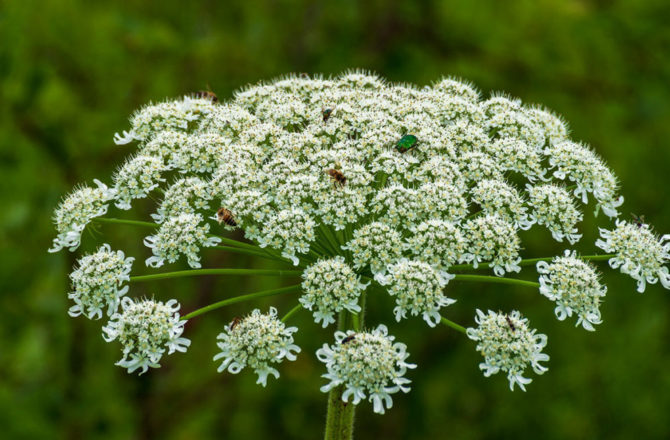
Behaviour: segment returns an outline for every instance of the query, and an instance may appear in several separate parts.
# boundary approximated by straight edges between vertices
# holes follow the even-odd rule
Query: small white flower
[[[594,331],[593,325],[602,323],[599,306],[607,291],[606,286],[601,285],[598,274],[591,265],[579,259],[575,251],[566,250],[563,257],[555,257],[550,264],[542,260],[536,264],[539,275],[540,293],[556,303],[555,313],[558,319],[562,321],[574,313],[578,316],[577,325],[582,325],[585,330]]]
[[[542,353],[542,349],[546,346],[547,338],[545,334],[536,334],[536,330],[528,328],[528,320],[522,317],[518,311],[513,311],[509,314],[497,313],[489,310],[487,315],[477,308],[477,316],[474,321],[479,325],[475,328],[467,328],[467,336],[471,339],[478,342],[476,349],[484,358],[484,362],[479,364],[480,369],[484,372],[484,376],[488,377],[501,371],[506,372],[510,387],[513,392],[515,383],[525,392],[525,386],[533,380],[522,375],[529,365],[538,374],[542,374],[548,370],[540,362],[549,361],[549,355]]]
[[[524,205],[524,201],[514,187],[503,181],[493,180],[482,180],[475,185],[471,192],[472,201],[480,205],[483,213],[489,215],[497,214],[499,217],[511,222],[517,228],[528,231],[534,222],[527,214],[527,209]]]
[[[170,218],[179,216],[181,214],[194,214],[199,211],[205,211],[209,210],[209,202],[212,198],[210,185],[205,181],[197,177],[181,178],[175,182],[165,190],[163,198],[156,213],[150,215],[157,223],[161,224]]]
[[[660,239],[653,233],[647,224],[638,224],[617,220],[616,227],[612,231],[600,228],[600,234],[602,238],[596,241],[596,245],[607,252],[617,254],[608,261],[612,269],[617,269],[638,281],[637,286],[638,292],[644,292],[647,283],[654,284],[659,280],[666,289],[670,289],[670,275],[668,267],[664,265],[670,261],[670,234],[663,235]]]
[[[208,236],[209,224],[201,224],[204,218],[199,214],[181,214],[170,218],[161,225],[155,235],[149,236],[144,239],[144,244],[151,249],[154,255],[145,260],[146,265],[154,268],[161,267],[166,260],[170,263],[176,262],[181,254],[186,256],[189,265],[193,268],[201,268],[199,252],[200,247],[209,247],[217,245],[221,241],[219,237]]]
[[[296,253],[305,254],[309,252],[311,242],[315,241],[315,234],[314,229],[316,224],[312,217],[306,213],[301,209],[293,208],[280,211],[268,218],[260,233],[258,241],[262,248],[268,246],[282,251],[282,256],[291,260],[297,266],[299,262]]]
[[[212,359],[216,361],[222,359],[222,362],[217,371],[222,373],[225,369],[232,374],[236,374],[246,367],[252,368],[258,376],[257,384],[266,387],[268,374],[279,378],[279,371],[270,366],[281,362],[285,359],[292,361],[296,360],[296,354],[300,352],[300,347],[294,344],[293,334],[297,331],[297,327],[286,327],[277,317],[277,310],[271,306],[268,314],[262,314],[258,308],[243,319],[235,320],[222,332],[217,336],[217,345],[221,351]]]
[[[108,342],[118,340],[122,345],[123,358],[115,364],[128,369],[129,374],[138,369],[141,369],[140,375],[144,373],[150,368],[160,368],[159,362],[167,348],[168,354],[172,354],[176,351],[185,352],[190,345],[191,340],[181,337],[186,320],[181,320],[178,311],[180,307],[176,300],[170,300],[166,303],[152,300],[133,301],[128,297],[124,297],[121,302],[122,311],[112,315],[109,322],[103,329],[103,338]]]
[[[353,239],[341,248],[352,253],[355,268],[359,269],[369,264],[372,273],[385,272],[387,265],[401,257],[402,250],[399,244],[402,240],[401,236],[395,229],[384,223],[380,222],[374,222],[357,229],[353,234]]]
[[[81,238],[81,233],[89,222],[94,218],[106,214],[108,207],[108,202],[115,197],[115,190],[109,188],[104,184],[96,179],[96,188],[84,186],[78,188],[64,199],[55,211],[54,216],[54,221],[58,235],[53,241],[53,247],[49,249],[49,252],[55,252],[67,247],[69,251],[74,251],[79,247]]]
[[[502,276],[507,272],[520,272],[518,264],[522,259],[519,255],[520,241],[513,224],[496,215],[489,215],[468,220],[463,226],[468,247],[468,251],[463,256],[463,260],[471,262],[476,269],[480,262],[490,262],[497,276]]]
[[[131,269],[134,258],[130,257],[126,258],[122,251],[113,251],[108,244],[102,244],[95,253],[83,257],[78,260],[77,266],[70,275],[73,290],[67,296],[76,303],[69,310],[69,314],[74,317],[83,314],[90,319],[100,319],[105,312],[110,317],[116,312],[121,299],[128,292],[128,286],[123,286],[124,282],[128,282]]]
[[[439,311],[442,307],[452,304],[456,301],[443,295],[443,289],[454,276],[443,271],[438,271],[426,263],[419,261],[414,261],[403,258],[396,263],[388,265],[388,275],[377,274],[374,279],[382,285],[388,285],[388,291],[390,295],[395,297],[396,305],[394,312],[397,321],[406,318],[408,312],[415,317],[420,313],[429,326],[434,327],[439,323],[441,318]]]
[[[412,369],[417,366],[406,362],[408,355],[405,344],[393,342],[395,338],[389,335],[386,326],[380,324],[376,329],[366,332],[355,333],[350,330],[345,333],[340,331],[335,332],[335,345],[324,344],[316,353],[318,359],[326,365],[327,373],[322,376],[331,382],[320,388],[325,393],[341,385],[345,387],[341,400],[355,404],[366,398],[373,403],[374,413],[382,414],[393,406],[391,395],[399,391],[406,393],[410,391],[408,384],[412,382],[404,377],[408,369]]]
[[[299,301],[306,308],[313,312],[314,318],[316,323],[322,322],[324,328],[329,324],[335,322],[334,314],[344,309],[356,314],[362,310],[358,304],[358,299],[369,283],[365,284],[360,282],[360,278],[346,262],[343,257],[339,256],[325,260],[320,260],[306,268],[303,274],[302,288],[304,292]]]

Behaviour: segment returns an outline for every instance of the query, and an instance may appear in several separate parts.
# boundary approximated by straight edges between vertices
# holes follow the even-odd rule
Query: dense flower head
[[[529,204],[532,208],[531,219],[538,224],[546,226],[549,230],[555,240],[561,241],[565,238],[570,244],[576,243],[583,236],[578,231],[576,224],[582,220],[583,216],[581,212],[577,209],[573,200],[565,189],[560,186],[549,184],[535,186],[527,185],[527,191],[529,198]]]
[[[293,208],[280,211],[268,218],[258,238],[261,247],[269,246],[275,248],[283,248],[282,256],[291,259],[296,266],[299,260],[295,254],[305,254],[309,251],[310,243],[315,240],[315,228],[316,224],[312,217],[301,209],[297,208]]]
[[[73,251],[79,247],[81,239],[81,233],[89,222],[94,218],[106,214],[108,207],[108,202],[114,198],[116,192],[98,180],[94,180],[97,187],[82,186],[76,189],[62,201],[55,211],[54,216],[54,221],[58,235],[53,241],[53,246],[48,252],[56,252],[64,248]]]
[[[582,325],[585,330],[594,331],[593,325],[602,323],[601,314],[599,308],[602,299],[606,294],[607,288],[600,283],[599,276],[594,267],[590,264],[578,258],[576,252],[566,250],[563,256],[554,258],[551,263],[541,261],[537,263],[537,270],[540,275],[540,293],[556,303],[555,313],[558,319],[562,321],[574,313],[577,317],[577,325]]]
[[[121,298],[128,292],[128,286],[122,285],[129,280],[129,276],[134,258],[125,256],[122,250],[113,251],[109,244],[102,244],[95,253],[84,256],[78,260],[75,268],[70,275],[72,290],[67,296],[76,303],[68,310],[71,316],[85,315],[88,319],[100,319],[104,313],[109,317],[117,311]]]
[[[272,366],[285,360],[294,361],[301,350],[294,342],[293,334],[297,331],[297,327],[287,327],[277,317],[277,311],[274,307],[270,307],[269,312],[265,315],[258,309],[253,310],[251,314],[243,318],[236,318],[217,336],[217,346],[221,351],[214,357],[215,361],[222,359],[222,363],[218,368],[219,373],[225,370],[236,375],[245,367],[251,368],[258,376],[257,383],[266,386],[268,374],[279,378],[279,371]]]
[[[406,362],[408,355],[405,344],[394,342],[395,337],[388,334],[387,326],[379,325],[375,330],[357,333],[351,330],[346,332],[335,331],[335,343],[331,345],[325,344],[317,352],[318,359],[326,365],[327,373],[321,376],[331,381],[320,389],[323,393],[341,385],[345,387],[341,400],[355,404],[366,398],[373,403],[374,412],[382,414],[393,406],[391,394],[401,391],[407,393],[410,389],[408,385],[411,381],[404,377],[408,369],[412,369],[417,366]]]
[[[180,179],[171,184],[165,191],[163,198],[156,212],[151,215],[154,220],[160,224],[171,218],[179,216],[181,214],[194,214],[200,211],[205,211],[209,209],[209,203],[212,198],[211,190],[207,182],[197,177],[190,177]]]
[[[181,254],[185,255],[189,265],[193,268],[201,268],[199,252],[200,247],[209,247],[214,246],[221,241],[219,237],[208,236],[209,224],[203,224],[203,217],[199,214],[181,214],[176,217],[172,217],[160,226],[155,235],[147,236],[144,241],[145,245],[151,249],[154,255],[146,259],[146,266],[160,267],[167,261],[172,263],[178,260]]]
[[[616,254],[609,261],[610,266],[637,280],[637,292],[644,292],[647,283],[654,284],[659,280],[666,289],[670,289],[670,273],[666,265],[670,260],[670,233],[659,238],[647,224],[616,220],[616,227],[612,230],[600,228],[601,239],[597,240],[596,245],[607,252]]]
[[[379,222],[374,222],[357,229],[353,234],[353,239],[341,248],[350,251],[352,255],[355,267],[360,268],[369,265],[373,274],[386,271],[387,265],[400,258],[402,254],[402,250],[399,244],[402,238],[398,231],[394,228],[385,223]]]
[[[532,226],[533,222],[529,219],[524,201],[514,187],[503,181],[495,180],[482,180],[475,185],[471,192],[472,196],[472,200],[480,206],[483,213],[492,215],[496,214],[500,217],[509,221],[517,228],[527,230]]]
[[[486,315],[478,308],[476,319],[477,327],[467,329],[467,336],[477,342],[476,350],[484,357],[484,361],[479,366],[486,378],[501,371],[506,372],[510,387],[513,392],[515,383],[525,392],[525,386],[533,380],[523,376],[525,369],[530,366],[538,374],[542,374],[548,369],[539,362],[549,361],[549,356],[541,352],[547,342],[546,335],[536,334],[536,330],[528,328],[528,319],[522,317],[518,311],[513,311],[508,314],[490,311]]]
[[[432,219],[423,222],[412,228],[411,233],[406,240],[405,247],[407,251],[411,253],[413,259],[425,262],[441,270],[446,270],[455,263],[463,260],[463,256],[466,251],[466,242],[462,232],[459,227],[450,222],[438,219]]]
[[[471,262],[476,268],[479,263],[490,262],[496,275],[501,276],[508,272],[520,272],[518,264],[521,259],[519,255],[520,245],[520,240],[512,223],[495,214],[468,220],[463,226],[469,252],[463,255],[463,260]]]
[[[144,198],[163,181],[162,174],[167,168],[159,157],[146,155],[138,155],[128,160],[117,172],[114,177],[115,201],[116,208],[127,210],[131,208],[131,203],[133,199]]]
[[[141,374],[147,371],[149,367],[156,368],[160,367],[159,362],[166,350],[171,354],[176,351],[186,352],[191,340],[181,337],[186,320],[181,320],[178,311],[180,307],[176,300],[170,300],[166,303],[152,300],[142,300],[134,301],[128,297],[124,297],[121,302],[121,311],[112,315],[109,322],[103,329],[103,338],[108,342],[118,340],[122,346],[123,357],[116,365],[127,368],[129,373],[141,368]]]
[[[306,308],[312,311],[316,323],[322,322],[323,328],[335,321],[334,314],[344,309],[356,314],[361,311],[358,301],[359,297],[368,284],[361,283],[360,278],[345,261],[344,257],[339,256],[331,259],[320,260],[306,268],[303,274],[302,288],[304,293],[300,299],[300,303]]]
[[[380,285],[388,285],[388,293],[395,297],[396,305],[394,312],[397,321],[407,317],[407,312],[414,316],[421,314],[430,327],[434,327],[440,320],[439,310],[443,307],[452,304],[456,301],[445,296],[443,292],[443,288],[453,276],[443,271],[436,270],[427,263],[402,258],[395,263],[389,265],[387,276],[379,273],[374,277]]]

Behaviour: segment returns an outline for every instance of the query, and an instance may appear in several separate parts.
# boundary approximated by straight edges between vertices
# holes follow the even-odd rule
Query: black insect
[[[355,339],[356,335],[355,333],[353,334],[348,336],[344,338],[341,342],[342,345],[346,344],[351,341]]]
[[[325,108],[327,109],[322,110],[323,122],[327,122],[332,115],[333,111],[333,109],[329,108]]]
[[[511,319],[507,314],[505,317],[508,325],[512,331],[513,332],[517,331],[516,330],[516,328],[513,323]]]
[[[645,216],[643,215],[638,216],[638,215],[631,213],[631,215],[635,224],[640,228],[647,223],[645,221]]]
[[[238,317],[234,317],[229,327],[229,330],[232,331],[241,321],[242,320]]]

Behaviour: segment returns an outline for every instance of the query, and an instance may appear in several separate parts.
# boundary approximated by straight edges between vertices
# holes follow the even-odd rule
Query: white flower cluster
[[[554,258],[551,263],[541,261],[537,263],[537,270],[539,274],[540,292],[548,298],[556,303],[555,314],[559,320],[563,320],[575,313],[578,319],[576,325],[582,325],[584,329],[591,331],[595,330],[593,326],[602,322],[599,306],[602,299],[606,294],[607,288],[600,283],[598,274],[591,265],[578,258],[575,251],[565,251],[564,256]]]
[[[381,414],[392,407],[392,394],[400,391],[407,393],[411,389],[407,386],[411,381],[404,377],[408,368],[412,369],[417,366],[406,362],[408,355],[405,344],[393,342],[395,337],[388,334],[386,326],[380,325],[375,329],[368,332],[355,333],[351,330],[346,332],[335,331],[335,342],[332,346],[325,344],[316,353],[319,360],[325,364],[328,372],[322,376],[331,382],[321,388],[321,392],[327,392],[336,387],[343,385],[342,401],[357,404],[367,397],[373,404],[374,412]]]
[[[547,184],[532,186],[528,184],[526,188],[529,195],[529,203],[532,208],[531,220],[541,225],[545,225],[550,231],[555,240],[560,241],[564,238],[571,244],[576,243],[583,236],[578,231],[576,224],[582,220],[583,216],[575,206],[573,201],[568,192],[561,187],[556,185]]]
[[[522,259],[519,255],[520,241],[513,224],[494,214],[469,220],[463,225],[467,244],[467,251],[463,256],[462,260],[472,262],[475,268],[482,262],[491,262],[494,272],[498,276],[502,276],[507,272],[520,272],[518,264]]]
[[[438,271],[428,264],[420,261],[414,261],[403,258],[396,263],[388,266],[388,274],[377,273],[375,280],[383,286],[388,285],[388,291],[390,295],[395,297],[396,305],[394,312],[397,322],[405,318],[408,312],[414,316],[420,314],[429,326],[433,327],[439,323],[441,317],[438,311],[443,307],[452,304],[456,301],[443,295],[443,288],[453,276],[443,271]]]
[[[536,330],[528,328],[528,319],[522,317],[518,311],[514,311],[508,314],[498,313],[489,310],[487,315],[478,309],[475,321],[479,325],[475,328],[467,328],[467,336],[478,343],[476,348],[485,359],[479,366],[486,378],[501,371],[506,372],[510,387],[513,392],[515,383],[525,392],[525,386],[533,380],[522,375],[529,365],[538,374],[542,374],[548,369],[540,364],[540,362],[549,361],[549,355],[542,353],[542,349],[546,346],[547,338],[545,334],[536,334]]]
[[[602,239],[597,240],[596,245],[607,252],[616,254],[616,256],[610,259],[609,263],[612,268],[617,269],[637,280],[637,292],[644,292],[647,283],[654,284],[659,280],[666,289],[670,289],[670,272],[665,264],[670,262],[670,234],[663,235],[660,239],[653,233],[647,224],[631,223],[617,220],[614,230],[599,229]]]
[[[149,367],[156,368],[160,367],[159,362],[167,348],[168,354],[172,354],[176,351],[185,352],[190,345],[191,340],[181,337],[185,321],[180,319],[178,311],[180,307],[176,300],[170,300],[166,303],[152,300],[133,301],[128,297],[124,297],[121,302],[122,311],[112,315],[109,322],[103,329],[103,338],[108,342],[118,340],[122,345],[123,358],[115,364],[128,369],[129,374],[140,368],[140,374],[145,373]]]
[[[277,317],[277,310],[271,306],[268,314],[262,314],[258,308],[245,318],[235,320],[216,338],[220,341],[217,345],[221,351],[215,356],[214,360],[224,359],[218,369],[218,373],[225,370],[236,375],[246,366],[250,367],[258,376],[257,383],[266,386],[268,374],[279,378],[279,372],[271,366],[284,360],[294,361],[301,348],[294,344],[293,334],[297,331],[297,327],[286,327]]]
[[[114,188],[116,192],[116,199],[115,206],[120,209],[127,210],[131,209],[131,201],[134,199],[144,198],[164,180],[161,176],[166,169],[165,165],[159,157],[144,155],[139,155],[130,159],[119,169],[114,177]]]
[[[73,251],[79,247],[81,239],[81,234],[88,223],[94,218],[106,214],[108,207],[108,202],[114,198],[116,193],[114,189],[110,189],[104,184],[98,180],[94,180],[97,186],[96,188],[85,186],[80,187],[64,199],[55,211],[54,216],[54,220],[58,234],[53,241],[53,247],[49,249],[49,252],[56,252],[64,248]]]
[[[181,214],[176,217],[172,217],[160,226],[156,234],[145,238],[144,244],[151,249],[154,255],[146,259],[146,265],[156,268],[162,266],[166,260],[171,263],[177,261],[181,253],[185,255],[189,265],[193,268],[201,268],[199,252],[200,247],[209,247],[217,245],[222,239],[208,235],[210,224],[200,224],[204,221],[200,214]]]
[[[112,251],[110,245],[104,244],[94,253],[83,257],[79,259],[76,267],[70,275],[73,290],[67,296],[76,303],[68,310],[71,316],[85,315],[88,319],[100,319],[105,312],[109,317],[116,312],[121,299],[128,292],[128,286],[123,286],[124,282],[129,281],[129,276],[134,258],[130,257],[126,258],[122,250]]]
[[[300,303],[306,308],[313,312],[314,318],[316,323],[322,322],[324,328],[329,324],[335,322],[334,314],[344,309],[356,314],[361,311],[358,301],[361,294],[368,285],[360,282],[360,278],[341,256],[326,260],[320,260],[304,269],[302,287],[304,293],[300,299]]]

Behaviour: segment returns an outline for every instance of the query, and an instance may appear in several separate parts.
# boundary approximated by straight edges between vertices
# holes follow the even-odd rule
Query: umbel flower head
[[[556,303],[555,313],[559,320],[563,320],[575,313],[578,317],[576,325],[582,325],[586,330],[594,331],[593,325],[602,323],[599,306],[608,289],[600,283],[598,275],[592,265],[578,258],[576,252],[566,250],[563,257],[555,257],[551,263],[541,261],[537,263],[537,270],[541,275],[539,279],[541,293]]]
[[[637,288],[638,292],[644,292],[647,283],[654,284],[659,280],[666,289],[670,289],[670,274],[666,263],[670,262],[670,234],[663,235],[660,239],[651,231],[649,225],[641,223],[633,223],[617,220],[616,227],[612,230],[600,228],[601,239],[597,240],[596,245],[607,252],[617,254],[608,261],[611,267],[620,271],[638,281]]]
[[[406,351],[406,344],[394,343],[395,337],[388,334],[387,326],[379,325],[376,329],[366,332],[356,333],[350,330],[346,332],[336,331],[334,345],[325,344],[316,353],[319,360],[326,365],[327,373],[322,376],[331,382],[320,388],[323,393],[341,385],[345,387],[342,397],[343,401],[355,404],[366,398],[373,403],[374,412],[381,414],[392,407],[392,394],[400,391],[407,393],[411,389],[407,386],[411,381],[404,377],[408,369],[414,369],[416,365],[405,362],[409,355]]]
[[[320,260],[305,269],[303,276],[302,288],[304,293],[299,302],[306,308],[312,311],[316,323],[322,322],[324,328],[329,324],[335,322],[334,314],[344,309],[354,313],[361,311],[358,301],[359,297],[368,284],[361,283],[360,278],[345,261],[344,257],[339,256],[331,259]]]
[[[79,247],[81,238],[81,234],[85,227],[91,219],[106,214],[108,207],[108,202],[116,197],[116,191],[108,187],[97,179],[93,181],[98,187],[81,186],[63,200],[54,213],[54,220],[58,234],[53,241],[53,246],[48,252],[56,252],[64,248],[73,251]]]
[[[217,345],[221,351],[214,357],[214,361],[222,359],[222,362],[217,371],[222,372],[226,370],[231,373],[236,374],[246,367],[252,368],[258,376],[257,383],[266,386],[268,374],[279,378],[279,371],[272,366],[286,359],[293,362],[296,358],[296,354],[300,352],[300,347],[294,344],[293,333],[297,332],[297,327],[287,327],[277,317],[277,310],[271,306],[267,314],[262,314],[259,309],[253,310],[251,314],[242,319],[236,319],[219,334]]]
[[[103,244],[95,253],[85,256],[78,260],[78,264],[70,275],[72,290],[67,296],[76,303],[69,310],[70,316],[78,316],[83,314],[90,319],[98,319],[102,317],[104,309],[109,317],[117,311],[121,298],[128,292],[128,286],[123,286],[124,282],[129,281],[129,276],[134,258],[130,257],[126,258],[122,250],[112,251],[110,244]]]
[[[171,354],[176,351],[185,352],[190,345],[191,340],[181,337],[186,320],[181,320],[178,311],[180,307],[176,300],[170,300],[166,303],[147,299],[138,301],[134,301],[128,297],[124,297],[121,302],[122,311],[112,315],[107,325],[103,327],[103,338],[108,342],[118,340],[122,345],[123,358],[115,364],[128,369],[129,374],[140,368],[140,374],[145,373],[149,367],[156,368],[160,367],[159,362],[166,350]]]
[[[510,387],[513,392],[515,383],[525,392],[525,386],[533,380],[523,376],[525,369],[530,366],[537,374],[542,374],[548,369],[539,363],[549,360],[549,356],[541,352],[547,342],[547,337],[543,334],[536,334],[536,330],[528,328],[528,319],[522,317],[518,311],[513,311],[509,314],[497,313],[489,310],[487,315],[477,308],[477,316],[474,321],[479,325],[475,328],[467,328],[467,336],[477,342],[476,349],[484,356],[484,361],[479,365],[485,376],[488,377],[501,371],[506,372]]]

